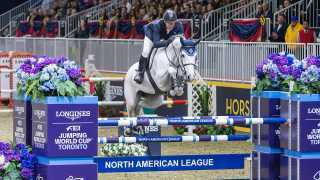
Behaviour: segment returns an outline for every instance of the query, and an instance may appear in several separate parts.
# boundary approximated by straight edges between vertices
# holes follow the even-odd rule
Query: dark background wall
[[[22,3],[28,1],[26,0],[1,0],[0,13],[1,14],[17,6]]]

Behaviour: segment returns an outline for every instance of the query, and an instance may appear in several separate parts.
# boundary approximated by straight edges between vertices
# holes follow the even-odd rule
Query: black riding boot
[[[139,65],[138,67],[138,71],[135,77],[134,78],[135,81],[139,84],[141,84],[142,83],[144,78],[144,74],[147,62],[147,58],[145,58],[142,56],[140,56]]]

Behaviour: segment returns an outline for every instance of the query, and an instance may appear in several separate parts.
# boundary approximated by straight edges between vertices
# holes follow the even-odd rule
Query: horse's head
[[[166,48],[168,49],[167,56],[169,60],[171,65],[175,70],[171,69],[169,73],[171,74],[175,74],[176,77],[182,77],[184,80],[191,81],[195,79],[197,63],[197,54],[196,45],[201,41],[199,40],[195,42],[191,40],[187,40],[182,36],[174,36],[172,43]]]
[[[185,78],[187,81],[191,81],[195,79],[196,74],[197,60],[197,52],[196,45],[201,41],[199,40],[195,42],[191,40],[187,40],[181,39],[180,40],[182,47],[181,46],[180,61],[181,67],[184,74]]]

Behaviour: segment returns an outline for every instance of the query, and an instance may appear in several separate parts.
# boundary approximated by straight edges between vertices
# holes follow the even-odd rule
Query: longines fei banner
[[[243,116],[249,116],[250,114],[250,89],[224,87],[223,87],[216,86],[216,107],[217,105],[216,111],[218,116],[228,115]]]

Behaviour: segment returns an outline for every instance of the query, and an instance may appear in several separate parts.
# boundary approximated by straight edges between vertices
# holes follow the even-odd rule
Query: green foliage
[[[203,116],[207,116],[211,110],[210,109],[210,88],[209,90],[208,86],[204,86],[202,87],[201,88],[201,89],[197,91],[197,93],[199,96],[200,103],[201,107],[201,114],[199,115]]]
[[[26,85],[26,90],[25,95],[28,96],[32,97],[32,99],[43,99],[47,96],[81,96],[86,95],[85,90],[82,86],[78,86],[73,82],[69,80],[65,81],[59,80],[54,81],[53,84],[56,88],[55,90],[51,90],[47,92],[40,90],[41,83],[40,82],[40,75],[38,75],[33,79],[28,79]],[[18,93],[19,94],[23,94],[22,88],[19,84],[17,89]]]
[[[106,83],[105,81],[97,81],[99,82],[95,82],[95,91],[94,95],[97,96],[98,96],[98,100],[101,101],[102,101],[105,95],[105,91]]]

